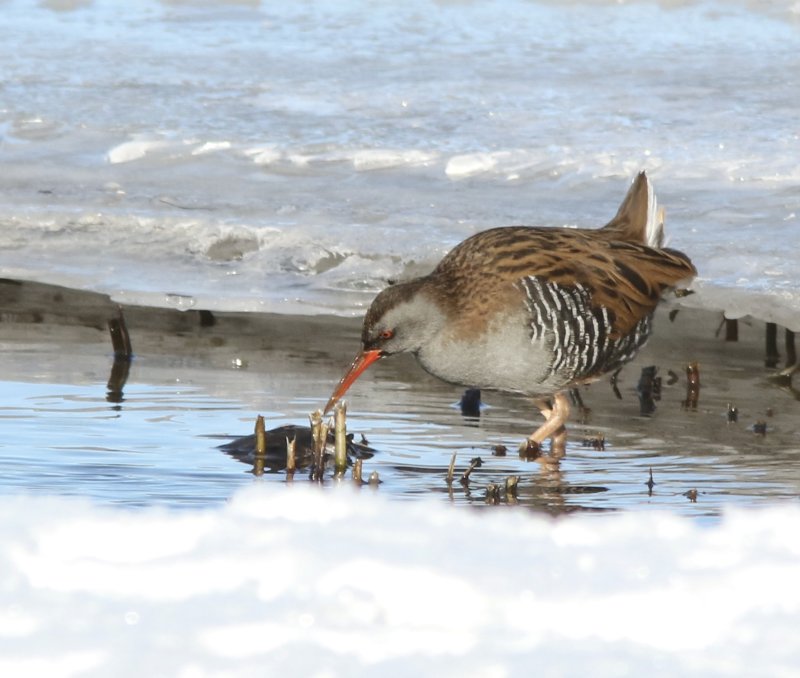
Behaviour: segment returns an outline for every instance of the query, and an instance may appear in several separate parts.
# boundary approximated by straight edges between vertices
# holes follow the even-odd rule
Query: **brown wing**
[[[555,228],[507,227],[481,232],[462,242],[443,259],[432,274],[438,281],[443,294],[451,290],[450,303],[460,307],[461,313],[491,314],[498,301],[513,295],[514,283],[525,277],[534,276],[564,286],[574,286],[577,282],[589,290],[592,307],[608,309],[613,321],[613,334],[617,337],[627,335],[642,318],[651,313],[666,290],[693,277],[697,272],[688,257],[678,251],[665,248],[657,249],[634,243],[611,240],[595,231]]]

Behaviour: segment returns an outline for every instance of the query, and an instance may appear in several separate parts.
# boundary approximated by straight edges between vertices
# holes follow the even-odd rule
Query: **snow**
[[[307,486],[254,485],[235,494],[223,508],[182,512],[150,508],[137,511],[102,507],[78,500],[23,496],[0,498],[0,552],[4,603],[0,612],[0,673],[10,676],[248,676],[252,675],[343,676],[485,676],[558,675],[620,675],[791,675],[800,663],[795,636],[800,617],[800,590],[795,584],[800,561],[799,506],[785,505],[763,510],[730,510],[719,521],[706,525],[659,512],[551,519],[512,509],[463,510],[432,502],[390,502],[371,490],[353,491],[347,483],[322,490]]]

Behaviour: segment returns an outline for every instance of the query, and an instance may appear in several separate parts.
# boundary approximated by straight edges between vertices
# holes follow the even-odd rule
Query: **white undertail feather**
[[[652,183],[648,177],[646,177],[648,197],[647,216],[645,235],[646,244],[651,247],[660,248],[664,243],[664,233],[665,211],[663,207],[659,208],[655,192]]]

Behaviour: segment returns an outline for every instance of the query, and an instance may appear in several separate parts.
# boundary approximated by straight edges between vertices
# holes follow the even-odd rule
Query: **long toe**
[[[570,408],[568,399],[564,393],[560,392],[554,398],[552,408],[545,415],[547,420],[528,437],[528,443],[538,446],[548,438],[557,435],[563,437],[562,446],[566,436],[565,424],[570,414]]]

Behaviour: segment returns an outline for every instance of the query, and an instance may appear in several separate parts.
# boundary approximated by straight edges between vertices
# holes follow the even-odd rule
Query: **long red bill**
[[[347,371],[338,384],[324,409],[324,414],[330,412],[334,406],[361,374],[373,363],[382,357],[382,352],[378,350],[361,351],[355,358]]]

